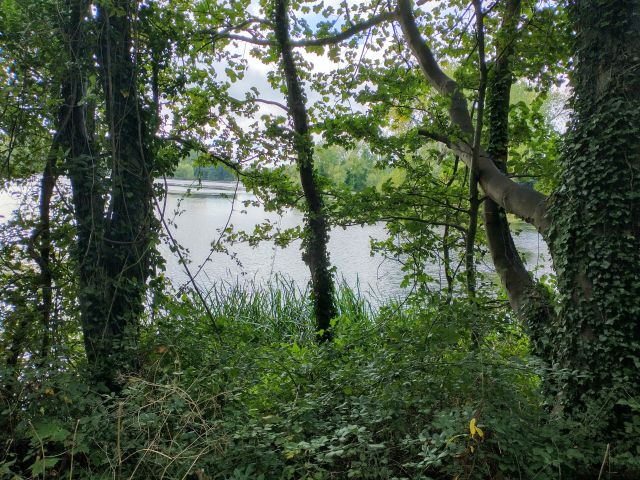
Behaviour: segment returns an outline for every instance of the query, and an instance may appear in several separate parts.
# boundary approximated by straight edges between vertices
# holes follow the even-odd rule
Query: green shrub
[[[4,440],[0,476],[10,478],[319,479],[445,479],[525,478],[530,479],[580,478],[581,472],[597,471],[605,459],[607,473],[637,467],[640,414],[628,425],[629,445],[602,445],[590,432],[597,431],[598,411],[623,403],[638,414],[638,399],[607,400],[574,420],[550,414],[538,387],[545,368],[528,355],[527,338],[515,322],[500,312],[476,312],[466,302],[441,303],[437,298],[373,308],[352,291],[341,289],[334,343],[320,346],[315,342],[309,297],[287,282],[264,286],[221,285],[209,293],[211,317],[188,295],[167,298],[143,334],[144,369],[128,379],[120,396],[107,396],[86,387],[80,368],[61,363],[48,369],[29,368],[3,396],[3,414],[10,437]],[[483,325],[481,349],[472,349],[470,325]]]

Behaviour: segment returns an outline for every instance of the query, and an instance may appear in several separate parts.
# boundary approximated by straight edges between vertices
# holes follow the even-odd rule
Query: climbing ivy
[[[564,144],[564,175],[552,201],[552,247],[560,297],[560,312],[536,339],[540,351],[544,352],[557,373],[557,380],[550,390],[558,396],[558,404],[576,411],[584,409],[588,403],[610,397],[615,402],[640,391],[640,278],[637,273],[640,262],[640,190],[637,183],[640,173],[640,85],[639,62],[640,0],[617,1],[589,0],[574,3],[568,12],[575,28],[575,73],[571,79],[574,90],[572,123]],[[613,421],[614,408],[609,405],[602,413]],[[622,427],[627,417],[618,415],[614,428]]]

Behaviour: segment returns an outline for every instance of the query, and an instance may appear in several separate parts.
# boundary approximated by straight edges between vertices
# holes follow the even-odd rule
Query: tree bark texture
[[[90,50],[86,24],[84,19],[89,7],[89,2],[82,0],[69,0],[67,4],[70,11],[70,15],[65,33],[69,60],[69,67],[62,81],[62,92],[64,115],[69,119],[58,126],[61,151],[66,152],[66,168],[72,187],[72,197],[77,233],[77,244],[75,250],[79,279],[79,305],[86,353],[90,364],[94,365],[102,355],[108,355],[107,348],[101,348],[102,339],[106,337],[104,318],[108,303],[105,296],[100,265],[101,255],[101,245],[104,228],[104,198],[99,191],[98,154],[94,140],[88,103],[80,101],[85,98],[92,54]]]
[[[143,312],[145,285],[149,270],[150,237],[152,226],[152,180],[147,142],[147,126],[142,115],[138,94],[135,61],[130,34],[130,18],[134,13],[136,3],[129,0],[97,5],[96,25],[98,29],[97,40],[88,35],[87,20],[89,2],[82,0],[69,0],[70,16],[65,34],[70,58],[68,71],[63,79],[62,93],[68,121],[59,125],[61,151],[66,152],[66,168],[71,181],[74,212],[77,225],[77,242],[76,255],[79,279],[79,302],[86,354],[97,380],[112,389],[118,389],[118,375],[136,368],[136,355],[137,324]],[[92,102],[87,96],[89,77],[94,71],[94,55],[99,61],[98,76],[101,80],[105,99],[110,147],[110,165],[102,164],[94,137],[94,114]],[[108,172],[112,185],[107,190],[103,187]]]
[[[138,89],[136,50],[132,44],[131,31],[131,20],[136,14],[137,0],[118,0],[98,7],[98,26],[100,30],[99,47],[100,70],[106,99],[106,110],[111,146],[111,200],[110,211],[106,221],[103,264],[108,282],[107,291],[110,303],[108,312],[109,326],[115,342],[123,344],[118,347],[126,363],[136,363],[131,355],[126,353],[125,349],[134,349],[130,342],[135,339],[138,320],[142,314],[146,280],[150,269],[149,261],[151,232],[154,221],[152,206],[153,193],[151,155],[149,148],[148,118],[143,114]]]
[[[303,259],[310,269],[314,312],[321,341],[330,339],[331,320],[336,316],[334,297],[334,287],[327,247],[329,237],[322,194],[319,188],[313,161],[313,142],[310,134],[306,101],[293,55],[289,31],[288,8],[288,0],[276,0],[274,13],[275,36],[280,52],[287,91],[287,104],[293,123],[295,135],[294,143],[301,182],[307,206]]]
[[[560,309],[558,317],[534,339],[540,350],[548,353],[548,361],[560,370],[554,388],[564,406],[576,410],[586,407],[591,402],[606,402],[603,415],[612,421],[612,432],[621,433],[624,416],[614,412],[626,409],[615,402],[640,392],[640,94],[640,0],[583,0],[572,2],[569,8],[569,18],[576,34],[574,42],[575,67],[571,80],[574,94],[572,101],[573,115],[563,154],[564,170],[559,189],[553,194],[550,211],[553,225],[550,236],[558,282]]]
[[[511,59],[515,52],[515,47],[521,2],[520,0],[507,0],[502,23],[496,39],[496,57],[488,84],[488,143],[487,152],[497,166],[503,173],[507,173],[507,167],[509,140],[509,120],[510,94],[513,81]],[[492,199],[486,198],[483,213],[487,240],[494,265],[508,296],[511,306],[516,313],[521,313],[521,309],[530,298],[535,284],[523,263],[512,238],[505,210]]]

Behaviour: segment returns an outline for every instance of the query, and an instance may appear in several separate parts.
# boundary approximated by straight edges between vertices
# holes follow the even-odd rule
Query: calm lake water
[[[302,224],[303,216],[299,211],[291,210],[280,216],[257,206],[244,207],[243,201],[256,199],[240,187],[235,193],[235,182],[202,182],[202,188],[195,188],[197,184],[190,181],[170,180],[166,204],[165,217],[175,221],[172,233],[178,242],[189,249],[192,275],[198,271],[200,265],[205,264],[195,280],[205,288],[221,280],[231,282],[253,281],[259,284],[267,282],[277,274],[283,275],[303,287],[309,280],[309,272],[301,258],[300,241],[294,242],[285,248],[279,248],[271,242],[264,242],[255,248],[245,244],[238,244],[228,247],[234,258],[224,253],[215,253],[210,256],[211,244],[216,242],[227,222],[236,229],[251,232],[256,224],[269,220],[284,229]],[[329,250],[332,264],[336,267],[337,277],[378,301],[403,294],[400,286],[403,276],[400,263],[394,259],[371,253],[370,241],[383,239],[387,236],[384,223],[374,225],[334,228],[330,234]],[[515,237],[515,241],[526,260],[528,266],[539,275],[551,272],[547,247],[534,228],[526,228]],[[189,280],[182,266],[165,244],[161,250],[167,261],[167,274],[175,284],[185,284]],[[446,284],[443,265],[435,262],[425,268],[435,280],[436,286]],[[479,268],[488,273],[494,272],[489,258]],[[193,185],[190,196],[184,196],[189,185]],[[174,218],[173,211],[182,211],[181,215]]]
[[[282,216],[266,211],[259,206],[244,206],[243,201],[256,199],[240,186],[237,191],[235,182],[202,182],[200,189],[195,181],[170,180],[166,198],[165,217],[169,221],[172,235],[188,251],[189,265],[192,275],[197,273],[196,281],[205,291],[219,281],[263,284],[280,274],[303,288],[309,280],[308,270],[301,258],[300,241],[296,241],[285,248],[276,247],[272,242],[263,242],[255,247],[240,243],[227,247],[230,254],[219,252],[211,253],[211,245],[218,241],[221,231],[227,224],[237,230],[252,231],[255,225],[268,220],[283,229],[301,225],[303,218],[300,212],[291,209]],[[369,295],[375,303],[403,293],[400,284],[403,277],[400,262],[371,252],[370,245],[371,239],[379,240],[387,237],[383,223],[374,225],[334,228],[330,234],[329,249],[332,263],[336,268],[337,278]],[[514,238],[528,265],[538,275],[551,272],[547,246],[533,228],[525,228]],[[166,274],[176,287],[187,284],[188,278],[184,268],[166,243],[160,249],[167,262]],[[9,216],[25,194],[25,189],[17,189],[0,191],[0,221]],[[435,280],[435,287],[446,284],[442,263],[435,262],[425,268]],[[491,274],[493,269],[489,257],[484,264],[480,265],[481,270]]]

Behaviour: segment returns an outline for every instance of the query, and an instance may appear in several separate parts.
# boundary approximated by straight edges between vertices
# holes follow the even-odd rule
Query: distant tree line
[[[230,181],[236,180],[236,175],[227,167],[223,165],[206,165],[198,164],[196,156],[190,155],[189,157],[179,162],[172,176],[173,178],[187,180],[193,180]]]

